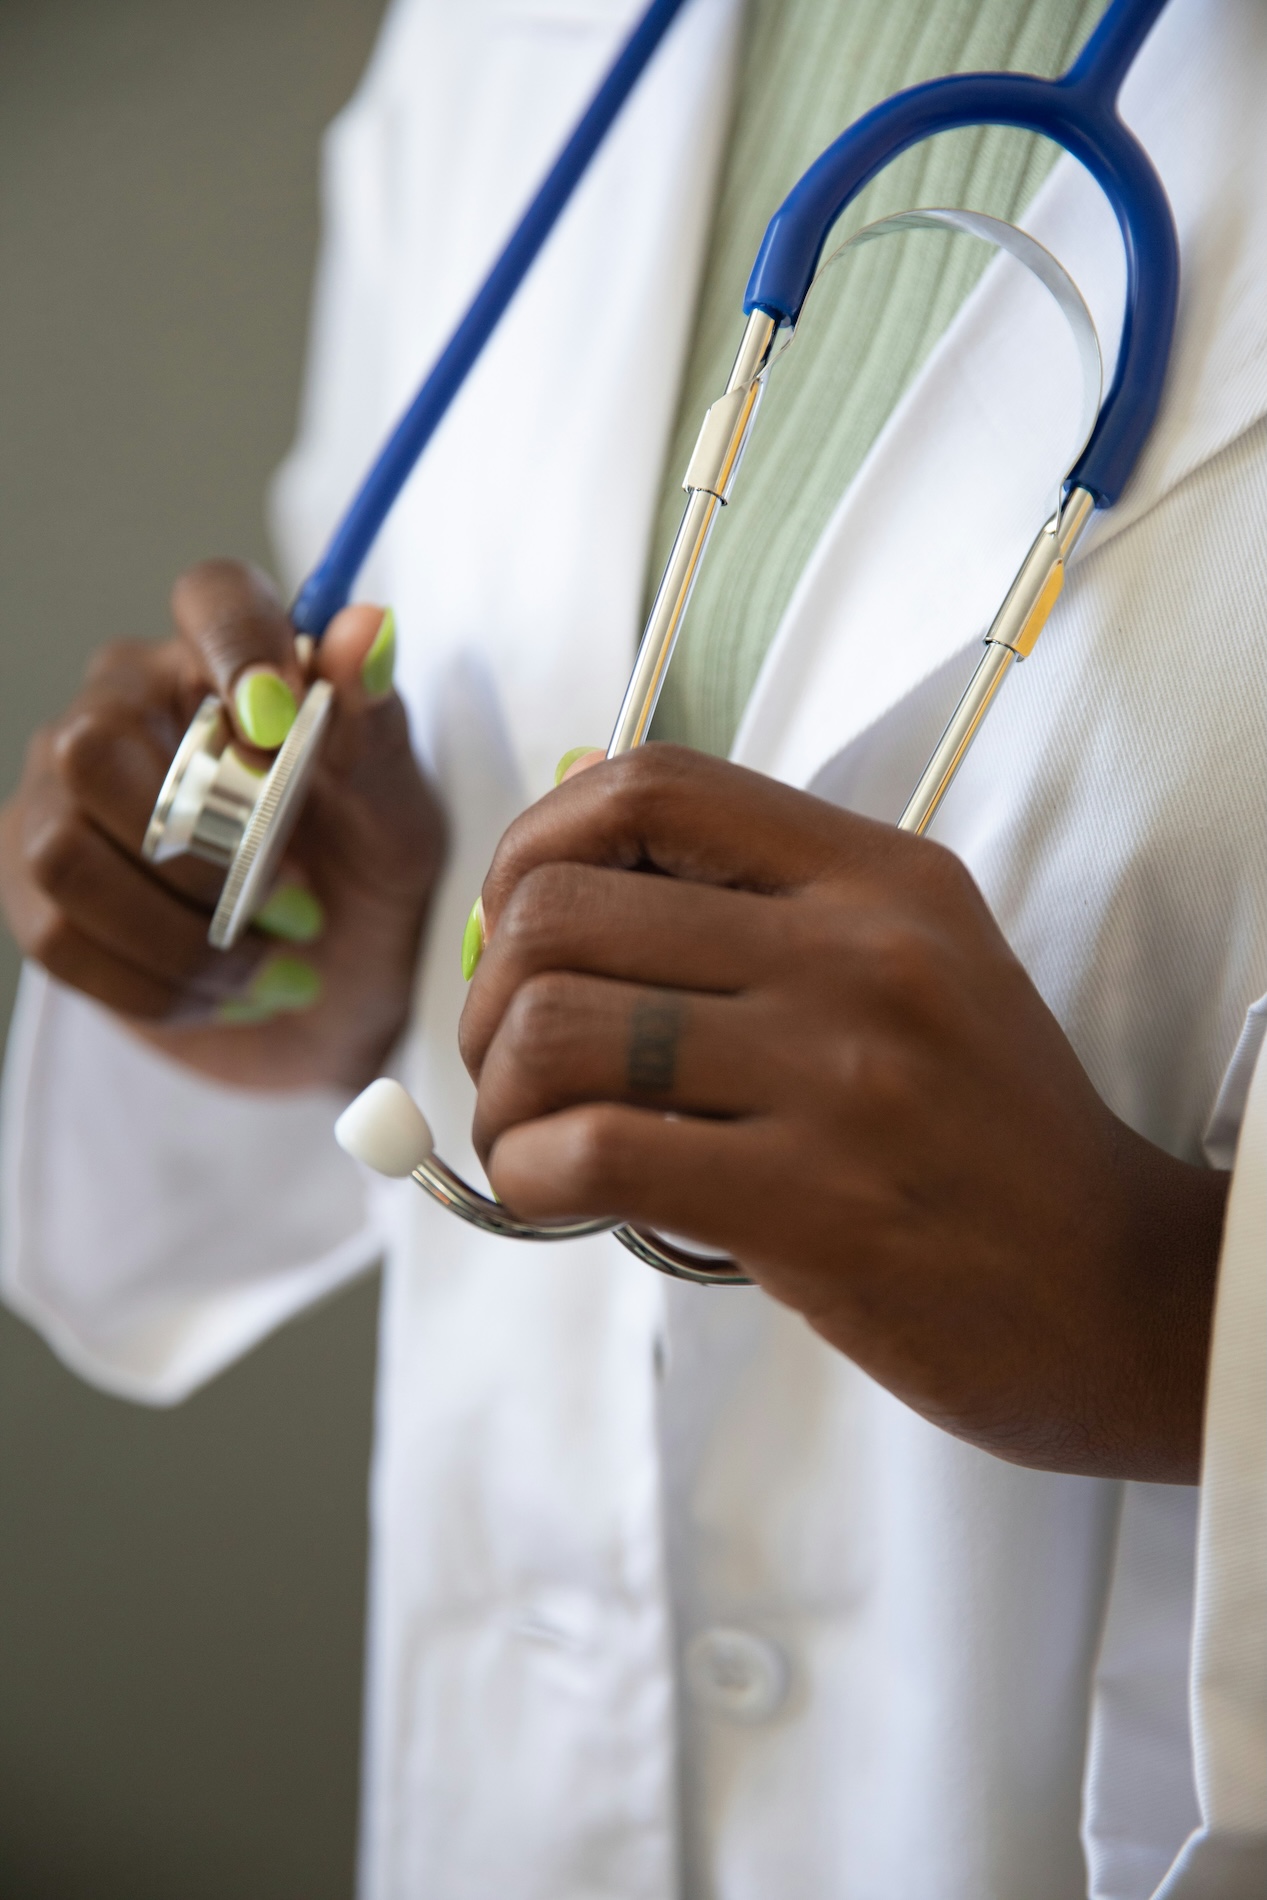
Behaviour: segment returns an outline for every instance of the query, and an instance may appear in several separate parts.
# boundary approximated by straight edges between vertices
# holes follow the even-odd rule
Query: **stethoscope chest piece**
[[[186,853],[226,869],[226,879],[207,934],[213,947],[227,951],[237,942],[266,898],[303,801],[333,702],[333,688],[320,679],[309,688],[290,732],[267,773],[259,773],[244,762],[231,743],[231,728],[219,698],[207,696],[191,723],[169,769],[142,842],[142,856],[157,865]]]

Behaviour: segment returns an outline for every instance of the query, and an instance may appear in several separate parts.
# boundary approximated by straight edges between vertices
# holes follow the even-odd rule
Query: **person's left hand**
[[[733,766],[660,745],[574,774],[507,831],[482,891],[488,939],[462,1018],[462,1052],[479,1088],[474,1138],[496,1193],[520,1216],[607,1215],[667,1229],[731,1254],[772,1294],[921,1414],[994,1453],[1040,1467],[1184,1482],[1196,1477],[1211,1306],[1227,1177],[1181,1163],[1138,1136],[1106,1108],[961,863],[948,852]]]

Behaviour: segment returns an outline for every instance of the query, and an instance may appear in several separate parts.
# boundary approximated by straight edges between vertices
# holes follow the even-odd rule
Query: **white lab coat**
[[[1072,1900],[1257,1894],[1264,1867],[1263,1262],[1267,1255],[1267,1072],[1259,1076],[1222,1265],[1203,1493],[1024,1472],[956,1442],[912,1415],[758,1291],[697,1290],[659,1280],[605,1239],[536,1250],[481,1238],[406,1185],[369,1184],[331,1145],[335,1098],[247,1098],[193,1079],[135,1044],[95,1007],[29,971],[10,1049],[5,1158],[6,1293],[74,1366],[113,1391],[171,1403],[385,1248],[362,1873],[365,1900],[770,1900]],[[1264,1017],[1250,1008],[1267,988],[1267,689],[1267,15],[1257,0],[1175,0],[1129,81],[1125,104],[1172,192],[1185,263],[1178,341],[1162,417],[1127,497],[1096,529],[1034,658],[1018,671],[939,819],[1112,1107],[1153,1140],[1196,1160],[1206,1131],[1229,1166]],[[460,928],[499,834],[568,746],[605,736],[635,642],[645,552],[725,128],[736,23],[734,0],[694,0],[403,497],[364,588],[398,607],[401,690],[452,817],[452,844],[399,1071],[424,1101],[446,1156],[469,1167],[470,1086],[455,1053]],[[1073,402],[1051,316],[1011,265],[990,270],[898,410],[821,540],[770,654],[735,749],[745,762],[875,814],[897,813],[1058,474]],[[299,569],[484,266],[632,14],[629,0],[397,0],[362,91],[330,134],[312,377],[299,441],[276,495],[282,548]],[[1116,236],[1087,181],[1065,160],[1027,220],[1061,250],[1111,336],[1122,278]]]

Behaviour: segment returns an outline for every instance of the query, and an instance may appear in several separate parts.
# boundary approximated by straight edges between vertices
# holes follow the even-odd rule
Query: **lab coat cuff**
[[[30,967],[23,978],[11,1031],[0,1130],[3,1201],[0,1292],[76,1372],[116,1395],[159,1405],[181,1400],[297,1312],[373,1263],[381,1249],[362,1174],[333,1143],[331,1129],[344,1098],[330,1090],[271,1095],[234,1089],[203,1079],[149,1048],[101,1008]]]

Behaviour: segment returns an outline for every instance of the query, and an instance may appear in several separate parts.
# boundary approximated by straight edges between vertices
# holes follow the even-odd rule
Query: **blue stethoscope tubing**
[[[1082,163],[1100,185],[1117,219],[1126,256],[1126,299],[1116,372],[1089,442],[1066,481],[1089,491],[1101,507],[1116,501],[1149,435],[1161,397],[1175,324],[1179,282],[1178,240],[1165,190],[1145,151],[1118,115],[1121,83],[1167,0],[1113,0],[1073,66],[1056,81],[1013,72],[952,75],[914,86],[882,102],[848,128],[808,169],[771,218],[747,286],[743,309],[795,324],[832,225],[868,182],[911,145],[938,133],[979,124],[1010,125],[1052,139]],[[399,494],[538,255],[624,104],[687,0],[652,0],[620,52],[527,210],[360,487],[321,559],[299,591],[290,617],[297,631],[319,639],[334,614],[347,603],[361,567]]]
[[[1179,279],[1178,239],[1168,198],[1148,155],[1117,114],[1120,85],[1167,0],[1113,0],[1073,66],[1056,81],[1011,72],[953,75],[916,86],[885,100],[849,127],[804,174],[770,220],[747,286],[744,306],[795,323],[831,226],[868,182],[909,146],[939,132],[986,123],[1014,126],[1052,139],[1081,162],[1100,185],[1117,218],[1127,261],[1126,301],[1115,377],[1085,451],[1067,478],[1068,485],[1086,488],[1103,507],[1117,500],[1151,429],[1162,394],[1177,310]]]
[[[531,268],[629,96],[687,0],[652,0],[617,56],[522,217],[409,406],[396,425],[336,529],[324,555],[300,589],[290,615],[296,631],[319,639],[331,619],[348,601],[357,576],[404,485]]]

